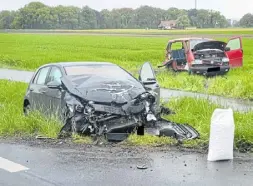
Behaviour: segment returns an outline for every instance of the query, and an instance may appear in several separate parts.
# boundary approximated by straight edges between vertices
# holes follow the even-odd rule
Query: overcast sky
[[[148,5],[165,9],[172,7],[182,8],[187,9],[194,8],[195,0],[123,0],[66,0],[36,0],[52,6],[59,5],[72,5],[80,7],[87,5],[92,8],[97,10],[106,9],[118,8],[125,7],[129,7],[136,8],[142,5]],[[218,10],[228,18],[232,18],[237,19],[241,18],[244,14],[249,13],[253,13],[253,5],[252,0],[197,0],[198,4],[197,8],[210,9]],[[34,0],[0,0],[0,10],[16,10],[28,3]]]

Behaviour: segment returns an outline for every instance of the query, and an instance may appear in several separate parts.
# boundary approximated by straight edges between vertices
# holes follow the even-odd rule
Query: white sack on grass
[[[232,109],[216,109],[212,114],[210,130],[209,147],[208,157],[208,161],[212,161],[227,160],[233,159],[233,152],[234,136],[234,132],[235,128],[234,121],[233,113]]]

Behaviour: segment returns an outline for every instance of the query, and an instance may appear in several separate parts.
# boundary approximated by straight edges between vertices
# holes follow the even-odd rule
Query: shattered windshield
[[[70,76],[75,76],[84,75],[91,76],[95,75],[97,76],[109,78],[126,79],[133,79],[133,77],[121,68],[119,66],[113,65],[105,65],[97,64],[93,64],[91,65],[82,65],[70,66],[64,67],[65,70],[67,75]]]
[[[210,41],[207,39],[192,39],[194,40],[190,40],[190,50],[191,50],[198,44],[203,42]]]

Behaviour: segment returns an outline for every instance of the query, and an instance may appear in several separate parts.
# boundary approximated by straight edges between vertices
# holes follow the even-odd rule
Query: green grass
[[[167,106],[177,113],[166,117],[166,118],[173,121],[180,123],[187,123],[194,127],[200,133],[201,137],[198,141],[189,141],[185,143],[185,146],[192,146],[194,147],[208,144],[209,134],[210,128],[211,118],[213,111],[217,108],[223,108],[218,105],[210,103],[208,100],[201,99],[187,98],[183,98],[179,99],[175,99],[170,101]],[[244,146],[246,145],[247,148],[253,148],[253,133],[252,129],[253,125],[253,112],[244,113],[234,112],[235,128],[235,147],[242,150],[245,150]]]
[[[138,38],[136,40],[132,38],[120,37],[87,36],[83,36],[41,35],[4,34],[0,34],[0,45],[1,49],[0,58],[1,65],[7,65],[21,68],[34,70],[41,65],[49,62],[68,61],[110,61],[119,64],[128,69],[137,69],[145,61],[152,61],[153,64],[159,64],[163,58],[164,50],[161,50],[167,42],[163,43],[164,39]]]
[[[164,59],[164,51],[167,41],[171,38],[163,38],[153,37],[153,38],[105,36],[92,36],[70,35],[59,35],[15,34],[0,34],[0,66],[10,66],[13,68],[17,68],[33,70],[46,63],[64,61],[107,61],[116,63],[130,71],[137,71],[145,61],[150,61],[154,67],[161,64]],[[244,68],[232,69],[227,76],[208,79],[200,76],[190,76],[186,73],[180,73],[176,74],[166,71],[158,74],[157,77],[162,87],[176,89],[219,95],[230,97],[248,99],[253,99],[253,85],[252,81],[253,67],[253,49],[252,45],[253,39],[243,38],[244,58]],[[246,32],[251,32],[251,29],[234,29],[240,33]],[[203,30],[206,32],[215,32],[219,30]],[[227,41],[227,39],[221,38],[216,38],[223,40]],[[133,32],[133,29],[128,32]],[[224,30],[226,33],[228,30]]]
[[[42,116],[38,113],[33,113],[28,117],[23,116],[23,99],[26,90],[27,84],[24,83],[12,82],[4,80],[0,80],[0,111],[1,115],[0,120],[0,136],[29,136],[40,135],[52,138],[56,138],[61,126],[58,120],[51,118],[46,118]]]

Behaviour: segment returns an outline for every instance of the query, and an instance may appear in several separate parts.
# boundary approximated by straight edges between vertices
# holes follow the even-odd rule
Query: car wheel
[[[63,109],[62,118],[63,127],[61,129],[58,135],[58,138],[70,137],[71,136],[72,126],[72,119],[74,118],[69,118],[68,115],[68,108],[66,105]]]
[[[140,126],[139,126],[137,130],[137,135],[139,135],[143,136],[144,134],[144,125]]]
[[[72,132],[71,128],[72,130],[71,125],[71,121],[72,123],[71,118],[70,118],[66,120],[64,125],[61,129],[58,135],[58,138],[64,138],[72,136],[71,135],[71,130]]]
[[[27,116],[28,116],[31,110],[31,107],[29,103],[28,105],[24,106],[24,110],[23,108],[24,112],[24,115]]]

